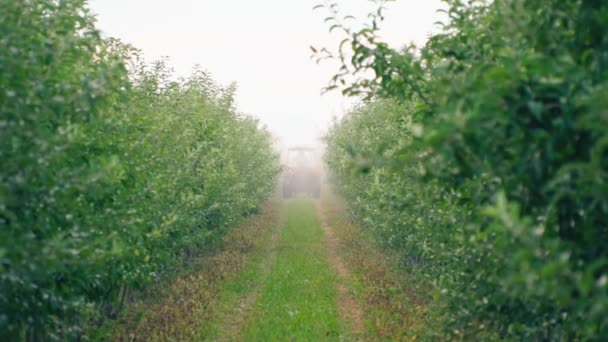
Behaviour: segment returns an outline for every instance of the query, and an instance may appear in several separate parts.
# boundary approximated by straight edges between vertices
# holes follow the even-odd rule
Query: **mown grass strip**
[[[225,282],[221,287],[218,301],[213,310],[212,318],[202,328],[199,339],[205,341],[230,341],[237,340],[240,329],[251,313],[253,304],[257,299],[261,288],[264,284],[276,259],[276,245],[281,231],[285,223],[284,214],[284,204],[280,204],[280,212],[269,233],[258,237],[257,241],[263,242],[261,246],[252,253],[248,267],[235,279]]]
[[[336,306],[336,279],[327,261],[323,239],[323,232],[316,217],[313,202],[304,200],[296,200],[288,202],[287,221],[277,246],[277,260],[253,309],[253,317],[244,328],[242,338],[248,341],[288,341],[338,339],[344,335],[344,329],[338,318]]]

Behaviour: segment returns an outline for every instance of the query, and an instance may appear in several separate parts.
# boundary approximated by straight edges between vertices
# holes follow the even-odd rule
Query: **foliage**
[[[532,1],[463,1],[446,1],[449,22],[420,49],[409,47],[397,52],[378,40],[377,23],[358,31],[344,29],[349,35],[342,47],[350,45],[352,57],[346,58],[347,50],[339,53],[344,66],[332,85],[349,94],[366,94],[369,100],[333,128],[329,136],[328,163],[340,187],[361,220],[389,247],[401,250],[408,265],[430,277],[447,306],[446,325],[448,334],[478,334],[486,329],[507,338],[566,340],[600,340],[608,337],[608,252],[606,248],[608,203],[608,113],[606,109],[608,94],[608,38],[604,33],[608,28],[608,4],[601,1],[568,0]],[[349,82],[351,72],[374,75],[370,78]]]
[[[135,51],[115,41],[101,39],[83,0],[53,1],[38,0],[24,1],[0,0],[0,27],[0,238],[0,329],[2,339],[57,340],[81,336],[84,321],[98,312],[115,316],[128,289],[142,286],[174,268],[180,259],[203,249],[243,216],[254,211],[273,189],[279,163],[271,147],[271,137],[254,119],[238,114],[233,105],[233,87],[224,88],[214,83],[205,72],[197,71],[187,79],[174,81],[164,61],[148,67],[137,61]]]

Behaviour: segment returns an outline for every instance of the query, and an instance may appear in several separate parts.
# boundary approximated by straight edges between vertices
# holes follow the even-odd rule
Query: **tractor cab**
[[[284,198],[289,198],[297,194],[305,194],[317,198],[320,196],[321,184],[321,176],[320,167],[313,147],[292,147],[288,149],[286,157],[286,164],[284,170],[282,184]]]

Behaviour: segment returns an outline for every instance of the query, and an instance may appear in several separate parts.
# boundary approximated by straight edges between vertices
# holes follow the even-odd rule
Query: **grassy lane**
[[[234,341],[239,340],[240,329],[251,315],[253,303],[257,300],[260,290],[265,282],[276,259],[276,245],[281,231],[284,225],[284,209],[285,205],[281,203],[277,222],[273,223],[269,235],[258,237],[258,241],[263,241],[263,245],[252,253],[250,265],[236,278],[222,284],[218,302],[213,309],[212,317],[202,330],[200,336],[200,340],[207,341]]]
[[[288,201],[287,214],[287,221],[277,246],[276,261],[253,308],[252,318],[244,326],[242,334],[243,340],[252,341],[336,340],[345,334],[343,326],[339,321],[336,306],[336,280],[327,260],[322,230],[316,217],[315,208],[312,201],[302,200]]]

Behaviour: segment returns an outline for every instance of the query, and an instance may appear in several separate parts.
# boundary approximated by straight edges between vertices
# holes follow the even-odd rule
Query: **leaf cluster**
[[[128,292],[173,272],[184,259],[201,251],[219,239],[225,231],[243,217],[255,211],[273,189],[279,168],[271,137],[253,118],[239,114],[234,107],[234,87],[221,87],[200,69],[184,80],[175,80],[165,60],[149,66],[138,61],[137,52],[115,40],[102,39],[83,0],[52,1],[40,0],[20,1],[0,0],[0,102],[0,340],[61,340],[83,338],[83,327],[100,319],[116,317]]]
[[[378,41],[377,31],[361,31],[348,37],[352,50],[346,67],[372,76],[362,81],[344,82],[346,94],[368,94],[369,100],[330,131],[327,161],[338,183],[360,220],[389,247],[402,251],[405,264],[426,275],[437,291],[436,297],[444,312],[445,334],[470,338],[488,333],[504,338],[547,340],[604,340],[608,335],[608,250],[606,246],[608,203],[608,120],[606,102],[608,95],[608,38],[608,4],[601,1],[453,1],[446,1],[449,22],[420,49],[412,47],[397,51]]]

